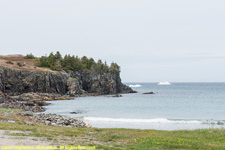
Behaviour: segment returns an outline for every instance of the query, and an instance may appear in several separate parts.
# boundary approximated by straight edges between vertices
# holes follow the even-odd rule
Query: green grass
[[[215,129],[193,130],[171,131],[144,130],[132,129],[110,129],[88,128],[80,128],[58,127],[41,125],[37,125],[33,126],[25,125],[20,122],[12,123],[0,122],[0,130],[24,131],[24,133],[12,133],[10,134],[23,137],[27,136],[36,137],[42,137],[57,144],[68,144],[88,146],[96,146],[96,149],[113,150],[125,150],[123,149],[132,150],[174,150],[172,149],[181,150],[225,150],[225,129]],[[0,114],[9,113],[13,115],[21,111],[10,109],[0,109]]]
[[[206,129],[202,130],[182,131],[157,131],[157,134],[137,140],[137,142],[131,145],[130,149],[140,150],[157,149],[183,149],[192,150],[196,149],[209,150],[221,150],[225,149],[225,130],[223,129]]]
[[[14,114],[19,113],[23,113],[26,112],[21,110],[15,109],[10,109],[4,108],[0,108],[0,114],[6,114],[4,113]]]

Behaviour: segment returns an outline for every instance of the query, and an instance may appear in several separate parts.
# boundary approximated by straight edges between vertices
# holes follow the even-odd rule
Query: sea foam
[[[113,122],[130,123],[161,123],[178,124],[200,124],[204,123],[202,121],[194,120],[171,120],[164,118],[147,119],[133,119],[117,118],[109,118],[93,117],[84,117],[84,120],[91,121],[96,121],[109,122]]]

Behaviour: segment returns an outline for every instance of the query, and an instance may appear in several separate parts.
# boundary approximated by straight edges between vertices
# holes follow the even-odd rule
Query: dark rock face
[[[2,72],[1,70],[0,74],[2,74],[4,80],[5,90],[6,93],[23,93],[32,92],[51,93],[58,93],[62,94],[66,93],[67,89],[67,82],[68,76],[65,74],[61,73],[41,72],[31,72],[27,71],[15,70],[9,68],[1,67]]]
[[[78,94],[83,94],[87,92],[85,91],[84,91],[82,86],[82,82],[75,78],[71,78],[71,76],[67,81],[68,90],[66,94],[70,95],[71,96],[76,96]]]
[[[9,93],[17,95],[23,93],[33,92],[40,93],[50,93],[63,94],[61,95],[67,94],[72,96],[89,93],[104,94],[128,93],[132,93],[133,91],[132,89],[122,84],[119,74],[115,74],[109,73],[100,74],[92,72],[80,72],[72,73],[74,72],[67,73],[63,71],[55,73],[53,72],[32,72],[28,71],[16,70],[0,66],[0,91],[4,91],[4,93]]]
[[[129,93],[133,90],[132,89],[122,84],[121,81],[119,74],[114,74],[108,73],[100,74],[92,72],[78,72],[74,73],[70,73],[70,76],[79,80],[84,90],[89,93],[109,94],[124,93]]]

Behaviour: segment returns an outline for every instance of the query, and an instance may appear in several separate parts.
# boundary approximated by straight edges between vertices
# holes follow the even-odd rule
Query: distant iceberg
[[[129,85],[129,87],[142,87],[142,85],[137,84],[135,85]]]
[[[166,81],[162,81],[164,82],[159,82],[158,85],[170,85],[172,84]]]

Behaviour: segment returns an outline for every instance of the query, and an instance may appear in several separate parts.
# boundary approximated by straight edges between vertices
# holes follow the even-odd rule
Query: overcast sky
[[[81,56],[85,55],[97,59],[99,58],[108,62],[116,62],[122,67],[121,77],[123,82],[157,82],[161,81],[182,82],[225,82],[225,0],[0,0],[0,54],[4,55],[11,54],[26,54],[32,52],[34,55],[39,56],[59,51],[63,54],[71,54]]]

